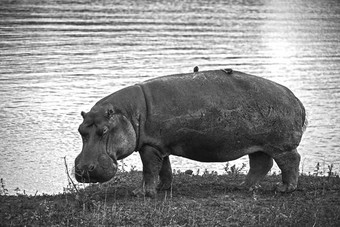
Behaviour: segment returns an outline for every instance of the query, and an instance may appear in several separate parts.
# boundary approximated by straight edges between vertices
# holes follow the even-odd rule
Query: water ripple
[[[70,167],[82,145],[76,129],[81,121],[80,111],[87,111],[101,98],[123,87],[154,77],[170,74],[191,72],[196,64],[203,70],[229,67],[271,79],[289,87],[302,101],[306,107],[310,124],[300,146],[303,162],[303,172],[312,172],[317,162],[333,163],[337,172],[340,168],[339,142],[340,138],[339,122],[340,101],[340,45],[340,5],[338,0],[284,1],[204,1],[188,0],[182,1],[144,0],[140,1],[40,0],[33,3],[22,0],[17,1],[3,0],[0,7],[0,122],[1,148],[0,172],[10,190],[19,187],[28,190],[52,193],[61,191],[66,182],[62,157],[67,156]],[[203,164],[172,157],[173,167],[182,170],[200,168],[223,172],[223,164]],[[134,154],[125,162],[141,168],[138,156]],[[234,163],[247,162],[246,157]]]

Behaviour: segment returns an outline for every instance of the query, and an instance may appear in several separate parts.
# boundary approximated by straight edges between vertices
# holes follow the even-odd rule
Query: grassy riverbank
[[[253,191],[241,190],[237,187],[242,181],[245,176],[236,172],[230,172],[224,175],[218,175],[214,173],[205,173],[201,175],[191,175],[183,173],[174,174],[173,190],[159,193],[155,199],[133,197],[130,192],[138,185],[142,177],[140,172],[132,171],[118,174],[110,183],[99,185],[93,185],[78,191],[71,185],[65,189],[65,193],[56,195],[31,196],[23,195],[13,196],[5,195],[3,190],[0,199],[0,226],[34,225],[51,226],[99,226],[103,225],[116,226],[340,226],[340,180],[338,176],[321,177],[311,176],[300,176],[298,190],[290,194],[281,194],[274,191],[275,184],[280,181],[280,176],[267,176],[259,188]]]

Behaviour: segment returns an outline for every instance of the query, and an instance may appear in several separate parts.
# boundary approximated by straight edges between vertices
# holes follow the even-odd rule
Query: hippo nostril
[[[89,164],[88,171],[91,172],[95,169],[95,167],[92,163],[90,166]]]

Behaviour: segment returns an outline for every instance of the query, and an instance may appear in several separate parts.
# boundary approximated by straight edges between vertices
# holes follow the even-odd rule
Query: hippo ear
[[[81,115],[84,119],[86,114],[84,111],[81,111]]]
[[[106,111],[106,116],[108,119],[112,118],[112,117],[114,114],[113,108],[112,110],[111,108]]]

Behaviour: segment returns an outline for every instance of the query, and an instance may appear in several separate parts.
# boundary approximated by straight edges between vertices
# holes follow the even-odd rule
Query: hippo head
[[[110,180],[115,174],[117,170],[117,160],[124,158],[133,153],[136,145],[136,133],[130,121],[120,112],[114,109],[111,104],[105,104],[107,105],[94,106],[89,113],[81,112],[83,119],[83,121],[80,125],[78,130],[82,138],[83,144],[82,150],[75,160],[75,176],[78,182],[88,183],[103,182]]]

